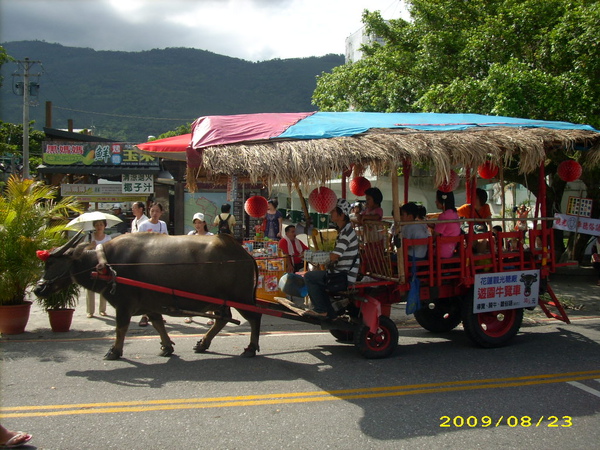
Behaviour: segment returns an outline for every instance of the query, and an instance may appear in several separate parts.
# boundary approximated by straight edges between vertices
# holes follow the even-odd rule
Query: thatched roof
[[[391,169],[391,165],[400,166],[405,158],[414,163],[430,163],[436,172],[435,182],[439,184],[446,178],[453,167],[470,167],[475,168],[490,159],[500,165],[505,165],[514,160],[518,160],[521,174],[536,171],[552,152],[563,150],[587,149],[587,163],[595,165],[600,164],[600,132],[577,129],[499,127],[476,127],[458,131],[426,131],[410,129],[372,129],[364,133],[349,137],[337,137],[325,139],[291,140],[276,140],[205,147],[201,151],[203,172],[210,174],[236,174],[269,183],[317,183],[336,177],[353,164],[359,164],[377,173]],[[198,174],[198,169],[188,168],[188,185]]]

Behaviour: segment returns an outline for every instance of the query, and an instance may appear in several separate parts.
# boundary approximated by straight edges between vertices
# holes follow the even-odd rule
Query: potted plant
[[[66,332],[70,330],[74,309],[77,303],[80,290],[80,286],[73,283],[66,288],[45,298],[38,298],[37,300],[42,307],[47,311],[52,331],[57,332]]]
[[[64,235],[66,220],[69,212],[81,212],[78,204],[72,196],[56,201],[56,189],[41,182],[11,176],[0,196],[0,333],[5,334],[18,334],[24,332],[29,316],[31,302],[26,301],[26,292],[41,276],[42,261],[37,258],[35,251],[59,246],[65,242]]]

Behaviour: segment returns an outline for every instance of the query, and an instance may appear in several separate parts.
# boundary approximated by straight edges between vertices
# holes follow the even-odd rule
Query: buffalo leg
[[[221,318],[215,319],[214,323],[205,335],[198,341],[194,347],[194,351],[197,353],[204,353],[209,347],[213,339],[225,326],[228,322],[224,319],[228,319],[232,317],[230,308],[224,308],[221,312]]]
[[[174,352],[174,347],[173,349],[174,342],[171,341],[165,328],[164,323],[163,317],[161,314],[153,313],[149,313],[148,317],[156,331],[158,332],[161,338],[161,351],[158,355],[166,357],[171,356]]]
[[[129,327],[130,322],[131,318],[131,313],[127,311],[120,309],[116,309],[116,335],[114,344],[105,356],[104,359],[107,360],[117,360],[123,355],[124,340]]]
[[[239,310],[240,314],[250,323],[251,329],[251,335],[250,342],[249,346],[245,349],[241,356],[247,357],[251,357],[256,356],[256,352],[260,350],[259,345],[259,341],[261,324],[262,314],[254,312]]]

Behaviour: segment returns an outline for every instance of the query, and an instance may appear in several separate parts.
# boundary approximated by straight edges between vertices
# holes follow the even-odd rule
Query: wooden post
[[[308,207],[306,203],[306,200],[303,195],[300,187],[298,182],[294,181],[294,185],[298,194],[302,207],[303,212],[305,217],[306,225],[305,233],[308,234],[308,228],[310,227],[311,223],[311,218],[308,211]]]
[[[391,162],[390,166],[390,170],[392,190],[392,201],[393,215],[395,227],[395,233],[397,233],[400,224],[399,199],[399,193],[398,191],[399,185],[397,173],[397,166]],[[406,283],[405,278],[404,259],[402,253],[403,249],[402,247],[397,250],[397,265],[399,282],[402,284]],[[405,191],[404,195],[406,203],[408,197],[407,184],[405,180]],[[407,168],[406,159],[402,167]],[[404,171],[404,178],[409,175]],[[410,162],[407,166],[410,167]]]

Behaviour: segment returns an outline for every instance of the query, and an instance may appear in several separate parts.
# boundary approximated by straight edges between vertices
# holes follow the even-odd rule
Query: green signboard
[[[151,156],[141,154],[136,151],[133,143],[91,142],[43,142],[43,162],[47,165],[78,165],[91,166],[96,165],[122,167],[135,167],[139,166],[150,167],[159,167],[159,160]]]

